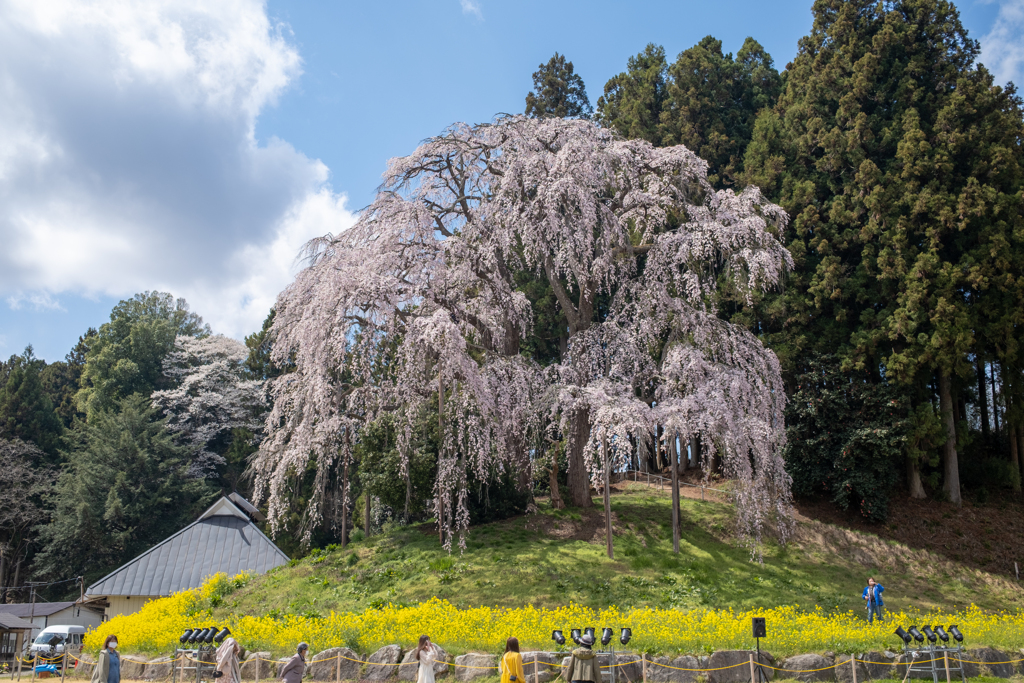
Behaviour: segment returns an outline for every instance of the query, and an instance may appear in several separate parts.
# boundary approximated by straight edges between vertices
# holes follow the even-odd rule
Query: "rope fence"
[[[648,667],[652,666],[673,670],[696,673],[726,670],[741,667],[760,667],[785,674],[816,673],[858,663],[877,666],[906,667],[942,661],[946,661],[946,657],[927,659],[908,658],[905,654],[899,656],[895,662],[886,662],[860,659],[854,656],[826,667],[814,669],[789,669],[754,662],[754,654],[750,653],[750,661],[714,668],[692,668],[678,667],[648,659],[645,653],[638,657],[634,654],[622,655],[634,659],[598,667],[603,671],[621,667],[640,664],[643,668],[643,675],[646,682]],[[332,657],[315,660],[306,664],[322,664],[344,660],[363,665],[382,667],[412,666],[415,662],[375,662],[353,658],[338,654]],[[185,661],[209,666],[215,663],[194,658],[185,652],[176,657],[156,662],[130,660],[133,664],[141,666],[172,666]],[[1012,665],[1024,662],[1024,658],[993,662],[952,657],[957,663],[989,666],[998,665]],[[65,659],[64,655],[50,658],[44,657],[29,659],[18,657],[13,661],[39,668],[40,663],[59,663]],[[533,667],[535,677],[540,666],[548,668],[562,668],[561,664],[534,659],[524,663],[524,668]],[[501,666],[477,666],[446,662],[446,666],[455,668],[498,671]],[[257,682],[260,661],[279,665],[283,660],[264,658],[258,655],[241,663],[255,662],[257,670]],[[87,661],[69,653],[65,656],[77,664],[94,665],[95,661]]]

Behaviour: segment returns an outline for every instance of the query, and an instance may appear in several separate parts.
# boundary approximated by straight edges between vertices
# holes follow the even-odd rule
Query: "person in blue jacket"
[[[866,603],[869,623],[873,623],[873,619],[876,615],[883,622],[882,609],[884,602],[881,596],[884,590],[883,586],[877,583],[873,578],[869,578],[867,587],[864,590],[862,596]]]

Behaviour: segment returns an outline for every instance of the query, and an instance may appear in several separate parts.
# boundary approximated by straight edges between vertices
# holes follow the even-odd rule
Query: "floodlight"
[[[552,640],[556,642],[560,646],[564,645],[566,641],[564,636],[562,630],[552,630]]]
[[[194,634],[194,642],[199,643],[204,643],[207,636],[210,630],[209,628],[205,628],[200,630],[197,634]]]
[[[949,636],[944,629],[942,625],[937,625],[934,630],[939,639],[945,643],[949,643]]]
[[[624,645],[628,644],[631,638],[631,628],[621,628],[620,642]]]
[[[210,628],[205,638],[205,642],[210,645],[213,641],[215,636],[218,632],[220,628],[215,626]]]
[[[198,641],[201,633],[202,629],[194,629],[190,637],[189,642],[194,644]]]
[[[187,642],[190,638],[192,634],[192,629],[186,629],[180,637],[179,642],[183,644]]]
[[[908,629],[909,634],[913,636],[916,641],[920,643],[924,641],[924,637],[921,632],[917,629],[916,625],[912,626]]]
[[[930,625],[924,625],[921,630],[928,639],[930,643],[935,643],[937,639],[936,635],[931,629]]]
[[[611,628],[606,627],[602,629],[601,644],[606,646],[610,643],[613,636],[613,632]]]
[[[902,626],[898,626],[894,632],[894,634],[901,638],[905,644],[911,644],[912,636],[903,629]]]
[[[213,639],[216,643],[220,644],[223,640],[229,636],[231,631],[226,627],[216,634]]]
[[[595,643],[597,639],[595,635],[595,628],[591,627],[587,627],[583,630],[584,635],[589,635],[594,639]]]
[[[963,642],[963,635],[955,624],[951,624],[948,630],[949,634],[958,642]]]
[[[580,638],[581,636],[581,630],[577,628],[578,629],[571,629],[571,634],[570,636],[573,642],[578,645],[581,644]]]

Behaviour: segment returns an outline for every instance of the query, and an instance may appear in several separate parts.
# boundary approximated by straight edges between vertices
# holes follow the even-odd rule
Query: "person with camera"
[[[505,651],[500,662],[501,679],[501,683],[525,683],[524,679],[523,664],[518,640],[515,636],[507,639]]]
[[[241,683],[239,659],[242,649],[238,642],[232,637],[229,637],[221,643],[216,653],[216,658],[217,664],[215,677],[219,679],[219,683]]]
[[[579,640],[581,647],[574,649],[568,667],[565,672],[565,680],[569,683],[602,683],[600,669],[596,654],[591,650],[595,641],[593,635],[586,633]]]
[[[865,599],[868,612],[868,622],[872,623],[875,616],[881,621],[883,621],[882,610],[884,603],[882,599],[883,586],[875,582],[874,578],[869,578],[867,587],[863,591],[862,598]]]

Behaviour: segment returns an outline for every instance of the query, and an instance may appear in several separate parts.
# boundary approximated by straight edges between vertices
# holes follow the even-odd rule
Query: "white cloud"
[[[301,74],[301,59],[280,28],[271,25],[259,0],[48,1],[18,0],[0,4],[0,165],[0,291],[10,305],[55,306],[60,292],[123,297],[147,289],[163,289],[182,296],[219,331],[236,337],[257,329],[279,291],[291,280],[298,247],[311,236],[343,229],[354,221],[343,196],[330,190],[328,168],[277,139],[260,146],[254,136],[256,118]]]
[[[461,9],[464,14],[471,14],[482,20],[483,19],[482,12],[479,2],[476,0],[460,0]]]
[[[1024,0],[1002,0],[999,4],[999,12],[990,32],[981,38],[981,55],[979,61],[992,71],[997,83],[1002,84],[1012,81],[1020,86],[1024,86]]]
[[[58,300],[54,298],[50,293],[45,291],[28,293],[18,290],[6,298],[9,307],[13,310],[20,310],[26,302],[36,310],[54,310],[63,311],[65,310]]]

